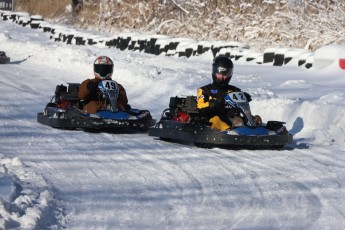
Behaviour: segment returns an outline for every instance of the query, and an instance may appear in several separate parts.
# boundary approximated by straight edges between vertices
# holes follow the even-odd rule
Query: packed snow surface
[[[338,67],[336,63],[320,70],[289,66],[278,67],[235,62],[235,72],[231,83],[252,95],[252,110],[254,114],[260,114],[264,121],[273,120],[285,121],[289,132],[294,135],[294,142],[281,150],[225,149],[220,148],[202,149],[189,144],[165,142],[149,136],[145,133],[95,133],[54,129],[36,122],[36,114],[42,111],[54,93],[56,85],[82,81],[93,77],[92,64],[98,55],[109,55],[115,63],[115,72],[113,78],[125,87],[132,107],[150,110],[155,119],[159,119],[161,113],[168,105],[170,96],[195,95],[197,88],[210,82],[210,76],[212,57],[210,53],[188,59],[155,55],[89,46],[77,46],[53,42],[46,33],[22,27],[10,22],[0,22],[0,48],[11,58],[11,62],[0,66],[0,229],[240,229],[345,229],[345,92],[345,72]]]

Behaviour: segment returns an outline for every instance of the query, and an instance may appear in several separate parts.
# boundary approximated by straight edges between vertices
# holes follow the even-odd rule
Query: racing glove
[[[215,99],[211,99],[209,102],[209,107],[213,110],[220,111],[218,110],[224,109],[225,103],[225,99],[223,98],[217,98]]]
[[[125,110],[126,111],[127,111],[131,110],[131,106],[128,104],[127,103]]]
[[[98,87],[98,83],[96,82],[90,81],[87,86],[87,89],[90,91],[95,91]]]
[[[239,116],[238,111],[233,107],[232,107],[227,110],[228,112],[227,113],[227,117],[230,119],[234,118],[238,116]]]

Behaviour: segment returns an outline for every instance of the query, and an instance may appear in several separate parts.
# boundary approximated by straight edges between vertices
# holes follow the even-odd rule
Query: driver
[[[210,124],[211,122],[211,127],[217,130],[222,131],[230,130],[232,127],[243,126],[244,122],[239,113],[232,107],[226,105],[224,97],[228,94],[232,92],[241,92],[241,89],[229,84],[233,74],[233,62],[227,57],[223,55],[218,55],[214,60],[212,67],[212,75],[213,83],[204,86],[198,89],[197,94],[197,107],[202,114],[209,119]],[[257,125],[261,125],[262,123],[261,117],[255,114],[254,120]],[[249,103],[251,101],[251,97],[248,93],[244,93]]]
[[[107,108],[107,100],[104,100],[102,92],[98,88],[98,83],[103,80],[111,80],[112,75],[114,66],[113,61],[109,57],[105,56],[99,56],[94,62],[94,73],[95,79],[87,79],[83,81],[80,85],[78,95],[81,100],[84,100],[84,105],[83,110],[88,113],[95,113],[99,110],[103,110]],[[126,111],[130,109],[130,107],[128,103],[128,99],[124,88],[121,84],[117,83],[119,89],[119,93],[117,99],[117,103],[119,111]]]

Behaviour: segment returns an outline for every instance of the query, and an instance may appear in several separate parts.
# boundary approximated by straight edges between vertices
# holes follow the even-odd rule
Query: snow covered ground
[[[75,46],[52,42],[46,33],[0,21],[0,50],[4,50],[11,59],[11,63],[0,66],[0,228],[5,229],[244,229],[345,229],[345,223],[345,92],[345,72],[338,69],[337,63],[321,70],[300,68],[292,66],[274,67],[270,65],[255,65],[235,63],[235,72],[232,83],[253,95],[252,112],[261,115],[264,121],[273,120],[285,121],[290,133],[294,134],[294,142],[282,150],[214,149],[201,149],[194,146],[164,142],[144,133],[130,134],[94,133],[53,129],[36,122],[36,114],[41,111],[54,93],[56,85],[81,81],[92,76],[92,63],[98,55],[109,55],[115,61],[115,73],[113,79],[119,81],[126,88],[130,103],[135,108],[149,109],[155,119],[159,119],[161,113],[168,105],[170,96],[183,95],[195,95],[197,88],[210,82],[210,76],[212,55],[208,54],[188,59],[144,54],[90,46]]]

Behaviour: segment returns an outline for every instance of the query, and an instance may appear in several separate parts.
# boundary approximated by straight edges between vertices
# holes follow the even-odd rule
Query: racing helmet
[[[223,55],[218,55],[214,60],[212,66],[212,75],[213,83],[220,86],[224,86],[228,85],[231,79],[233,74],[233,70],[234,66],[233,63],[230,58],[227,57]],[[227,77],[222,79],[218,79],[216,75],[217,73],[221,73],[226,74]]]
[[[111,79],[113,72],[114,65],[112,60],[109,57],[105,56],[99,56],[94,62],[94,74],[96,78],[102,80]]]

